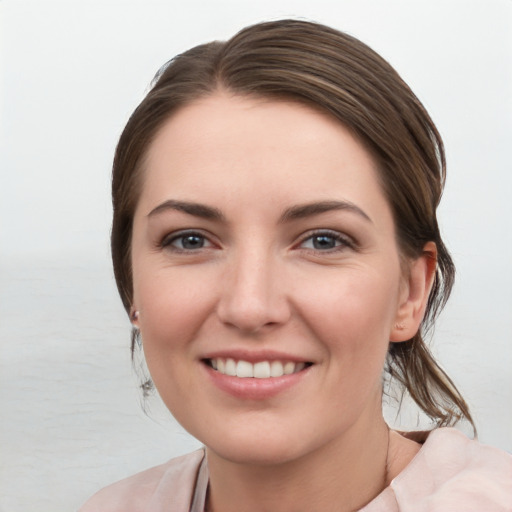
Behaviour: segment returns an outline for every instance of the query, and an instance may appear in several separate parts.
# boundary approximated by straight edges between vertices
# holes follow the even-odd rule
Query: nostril
[[[267,330],[280,325],[287,321],[290,316],[288,306],[281,297],[269,298],[258,298],[257,296],[247,297],[226,297],[219,305],[217,312],[218,318],[226,325],[231,326],[247,334],[253,335],[258,333],[263,330]]]

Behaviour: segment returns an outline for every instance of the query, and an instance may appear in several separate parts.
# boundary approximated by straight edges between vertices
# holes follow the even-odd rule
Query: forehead
[[[381,206],[385,200],[380,187],[375,163],[371,155],[346,127],[333,117],[298,102],[237,96],[225,92],[197,100],[174,113],[160,129],[149,148],[145,162],[141,203],[167,200],[169,195],[188,200],[225,200],[227,205],[239,196],[268,200],[268,192],[272,191],[274,201],[299,203],[308,201],[334,199],[333,194],[350,197],[336,197]]]
[[[230,154],[238,150],[242,151],[266,149],[271,150],[279,145],[299,149],[314,148],[319,144],[326,146],[333,141],[339,143],[341,138],[350,139],[354,146],[370,160],[370,155],[363,146],[339,120],[318,108],[290,99],[277,99],[269,97],[237,95],[224,91],[218,91],[212,95],[200,98],[177,109],[162,126],[158,131],[149,149],[150,152],[163,150],[163,145],[169,146],[180,145],[182,149],[188,148],[193,150],[196,143],[202,149],[224,151],[228,148]],[[233,141],[237,142],[236,146],[231,145]]]

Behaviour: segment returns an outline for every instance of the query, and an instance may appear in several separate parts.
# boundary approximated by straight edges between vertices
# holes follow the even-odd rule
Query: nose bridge
[[[285,296],[285,291],[279,278],[281,267],[279,259],[268,243],[253,242],[233,252],[229,262],[218,310],[219,316],[223,322],[230,324],[245,332],[255,332],[264,326],[281,323],[286,320],[289,312]]]

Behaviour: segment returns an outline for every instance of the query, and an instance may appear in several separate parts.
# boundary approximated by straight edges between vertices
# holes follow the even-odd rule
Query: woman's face
[[[148,366],[158,391],[171,412],[187,430],[220,456],[236,461],[285,462],[335,443],[351,429],[364,429],[381,418],[381,374],[387,350],[401,306],[409,292],[402,276],[391,211],[378,183],[375,164],[363,146],[337,121],[304,105],[289,102],[246,98],[219,93],[182,108],[162,127],[148,152],[142,191],[134,219],[132,250],[134,301]]]

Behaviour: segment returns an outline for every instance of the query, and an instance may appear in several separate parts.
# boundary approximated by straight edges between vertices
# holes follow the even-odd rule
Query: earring
[[[138,329],[138,326],[134,323],[138,321],[139,317],[139,311],[135,310],[131,313],[130,318],[133,328]]]
[[[405,329],[405,325],[402,323],[396,323],[395,326],[396,329],[399,330],[403,330]]]

